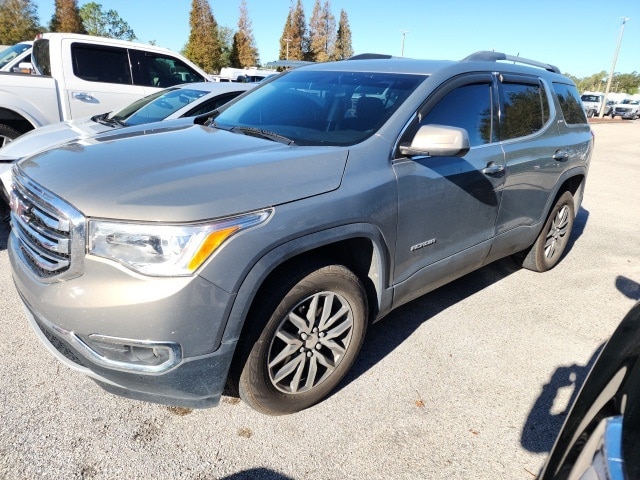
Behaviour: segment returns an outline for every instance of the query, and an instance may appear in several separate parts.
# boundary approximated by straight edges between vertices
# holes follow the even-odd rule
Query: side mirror
[[[29,62],[20,62],[17,67],[12,67],[12,72],[17,73],[28,74],[32,74],[33,72],[33,65]]]
[[[468,133],[465,129],[456,127],[437,125],[425,125],[420,127],[416,134],[409,145],[405,144],[400,145],[400,152],[406,156],[464,156],[470,149]]]

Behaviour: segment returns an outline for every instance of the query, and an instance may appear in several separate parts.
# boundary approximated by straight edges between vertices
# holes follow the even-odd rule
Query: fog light
[[[107,368],[125,371],[132,371],[141,373],[156,374],[165,372],[179,363],[181,359],[181,346],[174,342],[160,342],[126,339],[95,334],[87,336],[76,336],[85,347],[79,351],[91,360]]]

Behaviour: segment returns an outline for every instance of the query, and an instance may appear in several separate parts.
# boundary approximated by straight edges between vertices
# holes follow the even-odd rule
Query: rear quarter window
[[[580,98],[577,88],[573,85],[553,82],[553,87],[556,94],[566,123],[569,124],[587,124],[587,119]]]

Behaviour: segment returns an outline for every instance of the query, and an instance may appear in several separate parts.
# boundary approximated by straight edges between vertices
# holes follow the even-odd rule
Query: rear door
[[[133,84],[132,74],[128,51],[126,48],[92,44],[69,40],[65,40],[70,46],[63,45],[62,53],[68,57],[63,63],[72,67],[64,71],[66,89],[62,93],[65,106],[64,119],[85,117],[107,112],[117,110],[142,97],[146,93],[143,86]]]

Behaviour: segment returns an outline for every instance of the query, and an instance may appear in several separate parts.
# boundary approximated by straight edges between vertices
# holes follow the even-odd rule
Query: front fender
[[[225,328],[222,343],[236,342],[239,338],[250,308],[257,292],[269,275],[279,266],[297,257],[316,249],[345,240],[360,238],[366,238],[372,242],[375,267],[378,273],[372,280],[376,288],[379,317],[390,310],[392,302],[392,290],[387,288],[386,281],[389,277],[391,258],[382,234],[379,229],[369,224],[356,223],[332,228],[294,239],[271,250],[260,258],[245,277],[238,291]]]

